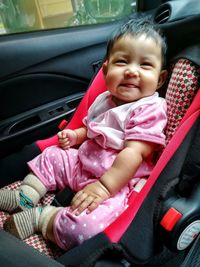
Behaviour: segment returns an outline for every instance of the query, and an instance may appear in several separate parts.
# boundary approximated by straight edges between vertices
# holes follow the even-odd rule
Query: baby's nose
[[[139,74],[138,68],[134,66],[134,67],[127,68],[125,71],[125,75],[128,76],[138,76]]]

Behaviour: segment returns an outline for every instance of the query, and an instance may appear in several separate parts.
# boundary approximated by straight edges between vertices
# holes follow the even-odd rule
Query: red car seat
[[[199,67],[187,59],[179,59],[172,67],[169,82],[165,96],[168,104],[168,117],[169,122],[166,129],[167,141],[169,144],[161,156],[152,174],[149,178],[148,181],[140,193],[136,192],[130,197],[129,202],[130,207],[112,224],[102,233],[110,242],[115,243],[119,242],[130,225],[140,207],[155,181],[172,156],[174,154],[189,130],[191,126],[190,120],[195,121],[198,117],[200,98],[199,91],[197,95],[199,85],[198,82],[200,71]],[[87,93],[81,102],[72,119],[66,127],[73,129],[82,125],[82,119],[87,112],[87,110],[97,95],[106,89],[103,77],[102,71],[100,70],[91,85]],[[25,242],[29,245],[37,249],[41,252],[54,258],[60,256],[63,252],[48,241],[44,241],[41,235],[35,235],[26,239]],[[57,144],[57,136],[52,137],[45,140],[37,141],[37,144],[41,151],[50,145]],[[41,204],[50,204],[54,196],[55,195],[49,194],[42,200]],[[5,220],[9,215],[0,211],[0,226],[2,227]],[[20,182],[16,182],[6,188],[15,189],[20,186]],[[100,88],[99,84],[104,84]]]

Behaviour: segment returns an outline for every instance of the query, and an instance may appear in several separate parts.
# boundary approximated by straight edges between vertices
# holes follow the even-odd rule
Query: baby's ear
[[[103,63],[102,68],[102,69],[104,76],[107,74],[108,61],[107,60]]]
[[[168,73],[167,70],[162,70],[159,77],[157,89],[159,89],[161,86],[162,88],[162,86],[165,82],[167,78]]]

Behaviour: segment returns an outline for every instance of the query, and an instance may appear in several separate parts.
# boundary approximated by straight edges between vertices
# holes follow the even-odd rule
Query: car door
[[[1,64],[0,81],[0,158],[20,149],[25,145],[54,134],[59,130],[58,125],[64,119],[69,120],[76,107],[82,98],[92,77],[101,64],[105,54],[105,50],[107,39],[117,24],[117,19],[113,22],[99,23],[98,18],[94,23],[89,21],[92,25],[82,26],[69,26],[66,22],[66,27],[62,27],[57,24],[56,28],[52,29],[53,21],[47,23],[48,15],[43,20],[43,24],[47,24],[41,31],[31,25],[31,13],[33,8],[32,4],[27,5],[27,1],[18,1],[2,1],[0,8],[1,10],[1,19],[4,26],[0,38],[0,60]],[[42,0],[43,8],[46,2],[46,11],[50,12],[47,8],[48,4],[57,4],[63,2],[58,0]],[[53,18],[59,20],[63,14],[57,15]],[[77,4],[81,1],[71,1],[65,0],[66,3],[72,2]],[[77,14],[78,10],[72,20],[80,19]],[[83,1],[81,2],[86,4],[90,1]],[[37,27],[37,18],[35,15],[35,21]],[[114,20],[111,16],[110,20]]]

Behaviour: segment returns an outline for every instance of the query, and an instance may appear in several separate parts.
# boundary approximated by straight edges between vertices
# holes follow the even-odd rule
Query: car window
[[[136,0],[0,0],[0,34],[9,34],[13,33],[58,28],[73,27],[75,26],[92,24],[103,23],[119,19],[127,16],[135,11]]]

